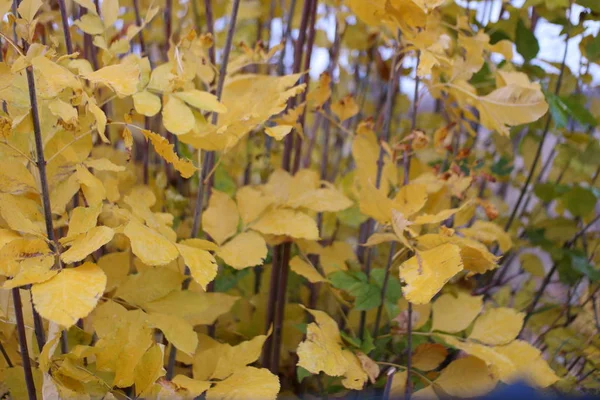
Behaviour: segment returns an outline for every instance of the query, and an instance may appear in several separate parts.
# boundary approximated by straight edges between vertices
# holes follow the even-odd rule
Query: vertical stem
[[[278,270],[273,272],[271,278],[278,282],[276,289],[276,294],[270,293],[267,308],[267,316],[274,315],[271,350],[270,363],[269,367],[272,373],[277,375],[279,368],[279,359],[281,343],[287,286],[287,281],[291,243],[287,242],[277,246],[279,254],[278,263],[272,266]],[[300,70],[306,33],[312,2],[317,0],[307,0],[304,5],[298,38],[295,45],[294,52],[294,58],[293,73],[298,73]],[[289,172],[292,170],[291,159],[294,140],[294,133],[292,132],[285,137],[284,142],[284,149],[282,159],[282,168]],[[289,99],[288,106],[293,105],[293,100]],[[271,322],[267,320],[267,326]]]
[[[165,11],[164,9],[165,29],[165,52],[167,52],[169,48],[170,42],[170,38],[172,34],[172,18],[173,0],[166,0]]]
[[[527,177],[524,185],[521,190],[518,198],[506,224],[503,230],[508,231],[512,225],[517,214],[520,206],[528,189],[540,159],[545,141],[549,132],[552,120],[552,116],[549,114],[547,118],[545,127],[539,144]],[[568,51],[568,47],[570,28],[569,30],[570,24],[568,24],[564,51],[560,71],[554,93],[558,95],[560,91],[566,67],[566,62]]]
[[[14,365],[10,359],[10,358],[4,347],[0,341],[0,351],[2,354],[9,368],[12,368]]]
[[[205,10],[206,22],[208,33],[210,33],[214,40],[216,40],[214,33],[214,20],[212,6],[212,0],[204,0],[205,6]],[[213,44],[208,51],[209,55],[209,59],[212,64],[215,65],[216,61],[215,47]]]
[[[200,227],[203,208],[204,192],[205,186],[209,186],[206,180],[212,168],[214,160],[214,152],[208,152],[205,160],[200,171],[198,191],[195,204],[193,224],[191,234],[192,238],[197,237]],[[222,96],[223,87],[225,78],[234,34],[236,25],[238,10],[239,10],[240,0],[234,0],[227,36],[226,44],[224,50],[223,58],[220,69],[216,91],[216,97],[220,100]],[[176,348],[172,345],[167,367],[167,379],[173,378],[172,377],[176,355]],[[212,118],[212,122],[215,126],[218,121],[218,114],[213,112]],[[206,0],[208,16],[208,10],[211,6],[210,0]],[[212,32],[212,26],[209,26],[209,32]],[[189,272],[186,267],[186,272]]]
[[[32,372],[27,343],[26,339],[25,326],[22,307],[22,303],[19,288],[13,288],[12,293],[16,319],[18,342],[19,340],[20,353],[25,377],[25,381],[29,398],[29,400],[36,400],[37,396]]]
[[[310,24],[308,24],[308,29],[309,29],[304,59],[305,60],[304,67],[304,71],[309,71],[311,62],[312,50],[314,45],[316,28],[315,30],[318,0],[312,0],[310,12]],[[292,170],[292,173],[295,174],[299,168],[301,159],[303,139],[299,134],[295,139],[294,158],[294,162]],[[306,108],[301,117],[300,125],[304,128],[306,117]],[[310,76],[307,72],[304,78],[308,86],[310,80]],[[303,102],[306,97],[307,88],[301,95]]]
[[[411,380],[412,356],[412,304],[408,301],[407,331],[407,358],[406,367],[407,365],[406,373],[407,371],[405,390],[405,399],[409,400],[411,396],[412,387]]]
[[[390,128],[391,124],[391,116],[393,107],[393,103],[396,92],[397,76],[397,64],[399,59],[398,48],[396,48],[391,63],[391,70],[384,107],[383,121],[380,140],[387,142],[389,141],[391,132]],[[381,144],[377,164],[377,168],[375,186],[378,190],[381,184],[385,152],[384,148]],[[364,271],[368,278],[370,277],[371,267],[373,256],[373,248],[369,247],[366,251],[366,261],[364,267]],[[366,324],[366,311],[361,311],[359,326],[359,338],[363,340]],[[375,224],[373,220],[369,219],[366,226],[366,238],[368,239],[372,232]]]
[[[395,251],[396,243],[392,241],[390,248],[386,266],[385,271],[384,278],[382,286],[380,298],[381,298],[381,303],[378,307],[372,337],[377,338],[383,310],[385,303],[385,297],[389,280],[390,272],[392,264]]]
[[[58,3],[60,11],[62,21],[62,25],[65,41],[66,49],[68,54],[73,54],[73,49],[72,40],[69,28],[68,18],[66,9],[65,0],[58,0]]]

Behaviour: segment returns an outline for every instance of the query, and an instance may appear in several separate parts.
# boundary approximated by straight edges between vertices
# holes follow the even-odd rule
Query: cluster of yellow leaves
[[[378,366],[364,354],[360,353],[356,354],[349,350],[343,348],[341,336],[336,322],[323,311],[306,309],[314,317],[315,321],[307,326],[306,340],[300,343],[297,350],[299,366],[314,374],[324,373],[330,376],[342,377],[342,384],[349,389],[360,390],[370,378],[373,382],[380,372]]]

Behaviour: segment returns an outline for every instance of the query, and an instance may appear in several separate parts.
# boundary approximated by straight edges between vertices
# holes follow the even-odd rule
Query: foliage
[[[10,398],[120,399],[139,398],[275,399],[279,393],[341,396],[353,391],[406,398],[476,397],[523,378],[538,389],[550,388],[563,392],[597,392],[600,375],[598,233],[600,147],[596,131],[599,102],[587,94],[595,87],[589,68],[600,60],[599,34],[589,34],[586,22],[599,20],[600,10],[592,0],[527,0],[520,8],[505,0],[496,18],[495,1],[479,0],[479,14],[468,3],[449,0],[328,0],[284,1],[252,0],[172,2],[0,0],[0,102],[0,376]],[[541,21],[561,27],[565,50],[562,63],[542,63],[536,25]],[[577,39],[582,56],[578,72],[566,65],[568,44]],[[319,77],[315,67],[317,57],[329,63]]]

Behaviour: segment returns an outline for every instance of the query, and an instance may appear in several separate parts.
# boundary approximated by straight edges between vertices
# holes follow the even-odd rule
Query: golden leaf
[[[267,212],[251,226],[253,229],[264,234],[279,235],[284,235],[299,239],[316,240],[319,238],[319,232],[315,221],[307,215],[301,212],[287,209],[275,209]]]
[[[199,283],[204,290],[206,290],[207,285],[215,279],[218,270],[218,266],[214,257],[211,253],[206,250],[179,243],[177,247],[191,273],[191,274],[195,281]]]
[[[437,368],[447,357],[448,353],[444,346],[436,343],[423,343],[416,347],[413,354],[412,361],[412,365],[416,368],[422,371],[430,371]]]
[[[160,265],[164,265],[177,258],[179,254],[177,247],[166,238],[154,230],[132,219],[126,226],[123,232],[131,241],[132,252],[146,264],[151,266]]]
[[[460,255],[460,251],[459,247],[451,244],[444,244],[431,250],[421,251],[417,251],[415,256],[403,263],[400,267],[400,279],[406,283],[403,291],[408,301],[418,304],[423,304],[427,303],[439,292],[446,282],[463,269],[463,265]]]
[[[470,398],[482,396],[488,393],[494,389],[497,382],[489,371],[485,362],[478,358],[473,356],[470,356],[453,361],[446,367],[435,381],[435,384],[442,388],[448,395],[463,398]]]
[[[176,170],[180,172],[183,178],[190,178],[197,170],[195,166],[188,160],[179,158],[173,149],[173,145],[165,138],[153,132],[146,130],[140,130],[147,140],[150,140],[156,152],[175,168]]]
[[[244,400],[250,398],[258,398],[266,400],[275,400],[280,389],[279,378],[266,369],[260,369],[252,367],[246,367],[237,371],[226,379],[218,383],[206,392],[206,396],[207,400]]]
[[[205,232],[208,233],[215,242],[220,245],[237,232],[239,221],[239,215],[236,204],[226,193],[214,190],[211,195],[208,207],[202,215],[202,226]]]
[[[150,325],[151,325],[162,331],[168,341],[179,350],[190,355],[194,353],[198,344],[198,337],[191,324],[181,317],[174,315],[151,313],[148,318]]]
[[[134,62],[124,62],[124,63],[107,66],[91,73],[85,74],[84,78],[94,83],[102,83],[108,86],[120,97],[124,97],[132,95],[137,92],[137,87],[140,77],[140,69],[138,64]]]
[[[432,330],[437,330],[452,333],[456,333],[465,330],[473,321],[481,311],[483,303],[483,296],[472,296],[463,292],[459,292],[456,297],[449,293],[444,294],[437,299],[433,304],[433,317]]]
[[[192,111],[182,100],[170,94],[167,98],[162,111],[163,123],[166,129],[170,132],[176,135],[181,135],[190,132],[193,128],[195,124],[195,118]]]
[[[64,263],[68,264],[83,260],[87,256],[97,250],[104,245],[111,241],[114,235],[114,230],[105,226],[97,226],[99,227],[94,227],[85,233],[83,233],[70,243],[71,247],[66,251],[61,254],[61,259]]]
[[[95,264],[88,262],[76,268],[65,269],[46,282],[34,284],[31,289],[34,304],[36,309],[42,317],[68,328],[76,323],[78,319],[86,317],[95,307],[106,286],[106,274]]]
[[[523,324],[525,314],[510,308],[492,308],[483,313],[475,322],[473,329],[468,339],[473,339],[489,345],[499,345],[506,344],[514,340],[520,332]]]
[[[217,255],[230,266],[236,269],[242,269],[262,264],[267,255],[268,251],[265,241],[261,235],[255,232],[250,231],[240,233],[220,248]]]
[[[306,278],[309,282],[313,283],[322,282],[328,282],[328,280],[319,273],[314,266],[304,261],[300,256],[296,256],[290,260],[289,265],[291,270],[297,274]]]

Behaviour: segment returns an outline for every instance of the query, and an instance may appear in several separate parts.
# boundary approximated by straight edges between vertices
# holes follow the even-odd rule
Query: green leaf
[[[592,11],[595,12],[600,13],[600,3],[596,0],[577,0],[576,3],[584,7],[588,8]]]
[[[328,276],[334,287],[344,290],[349,294],[355,298],[354,307],[355,310],[368,310],[377,307],[381,304],[380,292],[380,288],[376,285],[368,282],[365,274],[361,272],[354,272],[338,271]]]
[[[388,279],[385,297],[386,302],[397,303],[402,296],[402,290],[401,285],[398,279],[394,279],[391,275]],[[377,285],[380,289],[383,287],[383,283],[385,276],[385,269],[378,268],[380,269],[374,269],[371,273],[371,278]]]
[[[509,176],[515,167],[509,163],[511,162],[505,157],[503,156],[491,166],[491,172],[496,175],[496,176],[501,177]]]
[[[310,372],[304,368],[299,366],[297,366],[296,373],[297,379],[300,384],[305,378],[306,378],[312,375],[311,372]]]
[[[562,100],[559,96],[557,96],[552,93],[546,92],[545,94],[553,120],[557,128],[563,128],[567,126],[569,119],[569,110],[566,104]]]
[[[573,98],[561,98],[561,99],[567,108],[569,112],[570,116],[583,125],[596,126],[597,122],[593,115],[585,107]]]
[[[550,183],[540,183],[535,185],[534,190],[535,195],[546,204],[566,193],[570,190],[570,187],[565,185]]]
[[[594,210],[597,199],[593,192],[586,188],[579,186],[575,186],[568,192],[561,197],[561,201],[565,207],[574,216],[579,217],[587,215]]]
[[[352,346],[358,349],[361,347],[361,343],[360,339],[353,337],[342,331],[340,331],[340,335],[344,341],[345,341]]]
[[[587,41],[585,48],[586,52],[586,56],[588,60],[593,62],[598,60],[600,57],[600,34],[598,34],[598,35],[592,38],[591,40]]]
[[[519,19],[516,29],[515,40],[516,47],[518,52],[522,55],[526,62],[528,62],[535,58],[539,52],[540,49],[539,44],[537,39],[533,33],[530,29],[526,27],[522,19]]]
[[[373,339],[368,329],[365,332],[365,336],[361,344],[360,349],[363,353],[368,354],[373,350],[375,349],[375,347]]]

